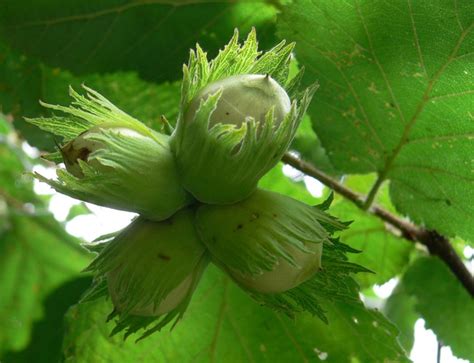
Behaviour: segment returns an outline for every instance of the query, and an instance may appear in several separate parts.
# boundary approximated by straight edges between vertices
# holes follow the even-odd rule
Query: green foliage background
[[[173,332],[164,331],[136,345],[132,339],[108,338],[111,326],[104,322],[111,305],[107,300],[74,305],[91,280],[80,272],[91,258],[48,212],[48,197],[34,195],[32,178],[24,174],[41,161],[27,156],[20,147],[23,139],[43,151],[54,149],[54,139],[24,122],[23,117],[37,117],[47,112],[38,105],[39,98],[50,103],[68,103],[67,88],[85,83],[149,126],[159,129],[161,114],[174,121],[178,112],[181,68],[196,41],[212,56],[227,42],[236,27],[244,35],[255,26],[263,50],[283,39],[296,42],[295,59],[306,68],[304,83],[320,82],[320,86],[292,148],[320,169],[336,177],[353,190],[374,197],[374,201],[390,211],[450,237],[461,257],[463,249],[474,242],[474,3],[470,0],[440,0],[254,1],[109,1],[5,0],[0,3],[0,362],[133,362],[137,361],[168,362],[365,362],[404,361],[412,345],[414,322],[420,317],[457,356],[474,362],[474,301],[442,262],[392,231],[381,220],[357,208],[342,197],[336,197],[330,212],[345,220],[354,220],[351,228],[341,234],[342,241],[363,252],[350,257],[376,273],[355,276],[368,300],[374,297],[372,287],[395,278],[400,280],[393,294],[382,305],[383,313],[354,304],[333,303],[325,305],[330,323],[326,325],[312,316],[301,314],[294,321],[257,305],[217,269],[208,270],[184,319]],[[280,164],[261,181],[261,186],[316,205],[302,183],[285,177]]]

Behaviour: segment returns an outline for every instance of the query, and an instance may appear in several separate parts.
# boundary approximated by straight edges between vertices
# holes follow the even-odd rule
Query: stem
[[[312,165],[289,153],[286,153],[282,158],[283,162],[297,169],[305,174],[313,177],[317,179],[322,183],[330,188],[339,194],[350,200],[360,208],[362,208],[364,201],[364,197],[348,188],[323,172],[317,169]]]
[[[368,210],[372,205],[379,189],[385,179],[383,175],[379,175],[377,179],[368,194],[367,197],[364,202],[363,208],[364,210]]]
[[[431,255],[437,256],[443,261],[462,284],[472,297],[474,297],[474,278],[455,251],[448,239],[437,232],[433,230],[428,230],[412,223],[393,214],[379,206],[375,205],[371,206],[374,197],[376,193],[373,193],[372,201],[367,207],[363,196],[353,191],[318,169],[308,162],[304,161],[293,155],[286,153],[282,159],[283,162],[297,169],[307,175],[315,178],[354,204],[359,208],[368,212],[376,216],[395,227],[401,232],[404,238],[415,243],[419,243],[425,246]]]

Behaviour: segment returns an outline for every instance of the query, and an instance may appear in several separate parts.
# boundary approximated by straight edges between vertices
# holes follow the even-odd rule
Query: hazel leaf
[[[389,182],[391,200],[399,212],[407,215],[415,222],[448,236],[457,236],[472,240],[474,236],[474,162],[473,156],[474,72],[474,3],[470,1],[413,1],[397,2],[349,0],[319,2],[305,0],[287,3],[277,21],[280,37],[296,42],[295,54],[300,63],[306,66],[305,82],[313,82],[317,78],[321,83],[321,91],[309,109],[315,130],[336,169],[344,173],[378,173],[378,180],[373,189],[374,194],[385,180]]]

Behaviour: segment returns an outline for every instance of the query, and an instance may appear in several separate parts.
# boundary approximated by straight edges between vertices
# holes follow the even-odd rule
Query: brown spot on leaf
[[[244,226],[245,225],[241,223],[239,224],[235,227],[233,231],[235,232],[243,228]]]
[[[158,253],[158,258],[162,259],[163,260],[167,261],[171,260],[171,257],[166,255],[162,253]]]

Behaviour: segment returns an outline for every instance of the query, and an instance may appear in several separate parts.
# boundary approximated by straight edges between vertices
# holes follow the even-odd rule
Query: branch
[[[417,242],[425,246],[431,255],[438,256],[449,268],[462,284],[472,297],[474,297],[474,278],[455,251],[448,239],[437,232],[433,230],[428,230],[416,225],[393,214],[377,205],[373,205],[367,211],[400,230],[404,238],[415,243]],[[353,203],[359,208],[365,210],[365,197],[353,191],[318,169],[311,164],[302,160],[295,156],[288,153],[283,156],[282,161],[309,176],[316,178],[322,183]]]

